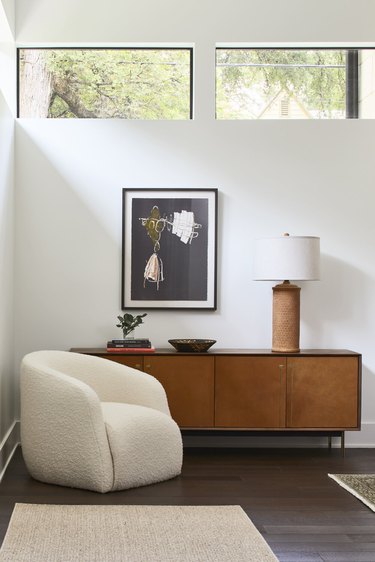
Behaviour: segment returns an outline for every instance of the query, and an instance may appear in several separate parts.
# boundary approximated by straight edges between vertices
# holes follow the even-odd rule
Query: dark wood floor
[[[200,505],[241,505],[278,557],[283,562],[375,562],[375,513],[328,478],[327,473],[375,473],[375,449],[348,449],[344,459],[338,449],[257,449],[245,450],[185,449],[183,473],[180,477],[164,483],[121,492],[103,494],[43,484],[31,479],[26,471],[20,447],[16,452],[0,485],[0,543],[3,538],[15,502],[69,504],[139,504]]]

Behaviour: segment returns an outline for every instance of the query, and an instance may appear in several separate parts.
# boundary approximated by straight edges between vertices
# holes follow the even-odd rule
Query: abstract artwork
[[[122,308],[191,308],[216,309],[216,248],[217,226],[217,189],[123,189],[123,242],[122,279]]]

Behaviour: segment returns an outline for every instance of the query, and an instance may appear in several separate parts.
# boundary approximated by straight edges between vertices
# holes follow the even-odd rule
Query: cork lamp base
[[[291,284],[288,280],[273,287],[273,312],[272,335],[272,352],[299,352],[300,310],[300,293],[301,289],[296,285]]]

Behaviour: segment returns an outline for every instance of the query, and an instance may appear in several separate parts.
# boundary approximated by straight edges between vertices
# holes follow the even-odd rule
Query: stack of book
[[[128,353],[150,353],[155,352],[155,348],[151,344],[150,340],[147,338],[135,339],[129,338],[120,340],[115,339],[107,342],[107,351],[113,352]]]

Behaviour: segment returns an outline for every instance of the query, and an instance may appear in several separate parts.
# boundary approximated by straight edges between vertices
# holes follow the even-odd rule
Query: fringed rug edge
[[[351,494],[358,499],[374,512],[375,512],[375,504],[366,499],[365,497],[357,492],[351,487],[346,484],[341,478],[340,475],[330,474],[328,474],[329,477],[335,481],[343,488]],[[352,476],[361,476],[359,475],[349,475]]]

